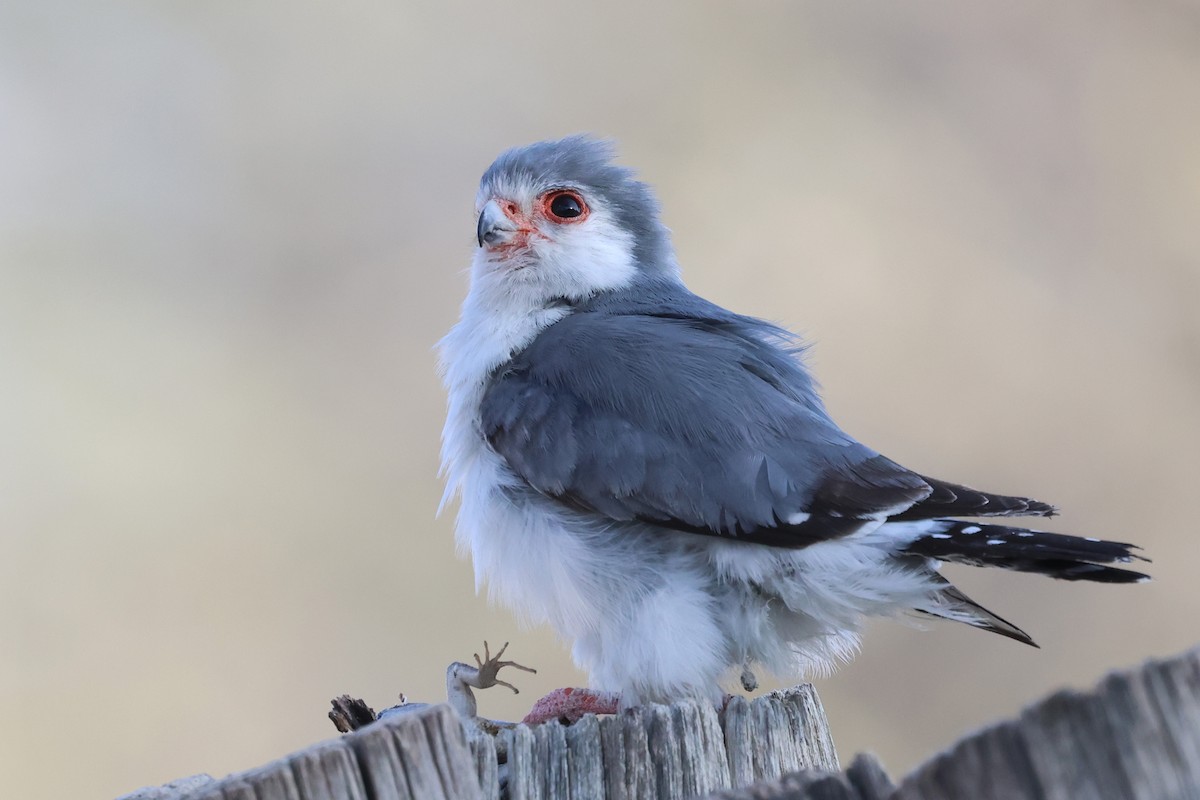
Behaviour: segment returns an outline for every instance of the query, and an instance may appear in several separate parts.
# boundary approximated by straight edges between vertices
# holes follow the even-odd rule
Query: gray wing
[[[576,313],[553,325],[493,376],[482,401],[482,432],[513,471],[534,489],[573,508],[623,522],[640,521],[696,533],[727,536],[770,545],[800,547],[855,531],[866,521],[908,511],[934,491],[928,481],[853,440],[829,419],[802,367],[785,350],[763,339],[775,329],[746,318],[717,320],[667,316]]]

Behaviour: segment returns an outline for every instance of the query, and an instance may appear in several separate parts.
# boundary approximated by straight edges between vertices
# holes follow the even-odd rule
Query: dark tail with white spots
[[[941,519],[932,521],[928,532],[908,545],[905,552],[940,560],[979,566],[988,566],[1041,574],[1064,580],[1083,580],[1110,583],[1134,583],[1150,579],[1144,573],[1112,565],[1148,560],[1134,553],[1139,548],[1130,544],[999,525],[966,522],[961,520]]]

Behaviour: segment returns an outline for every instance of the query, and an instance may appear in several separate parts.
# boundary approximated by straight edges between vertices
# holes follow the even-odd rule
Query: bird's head
[[[586,136],[574,136],[559,140],[536,143],[504,152],[483,175],[476,203],[478,248],[473,265],[473,279],[504,290],[573,300],[631,286],[641,278],[674,276],[678,272],[667,229],[658,220],[658,203],[647,185],[635,179],[632,170],[613,164],[613,146]]]

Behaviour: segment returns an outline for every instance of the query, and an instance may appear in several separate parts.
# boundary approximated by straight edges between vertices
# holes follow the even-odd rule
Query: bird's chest
[[[469,301],[461,321],[441,342],[441,361],[448,394],[447,419],[443,430],[442,471],[446,481],[443,506],[457,495],[460,501],[455,530],[459,551],[471,553],[477,585],[486,582],[492,595],[534,618],[553,618],[555,606],[573,606],[572,581],[560,573],[565,566],[586,558],[581,539],[563,533],[568,525],[551,502],[530,491],[486,441],[481,427],[480,407],[493,372],[566,312],[560,309],[537,310],[526,314],[502,316],[474,313]]]
[[[512,609],[527,622],[549,622],[566,636],[596,627],[601,604],[596,601],[598,587],[592,585],[597,579],[610,584],[619,577],[619,565],[628,560],[607,556],[611,546],[552,501],[528,489],[472,427],[465,425],[449,434],[448,443],[461,436],[453,478],[459,483],[459,506],[454,532],[459,552],[471,554],[477,591],[486,585],[489,598]]]
[[[568,313],[562,308],[500,311],[488,307],[486,299],[471,295],[464,307],[462,319],[440,343],[440,364],[448,395],[447,415],[442,438],[442,471],[446,484],[443,505],[457,494],[473,493],[516,483],[516,478],[485,440],[481,425],[480,408],[492,374],[515,354],[525,347],[543,330]]]

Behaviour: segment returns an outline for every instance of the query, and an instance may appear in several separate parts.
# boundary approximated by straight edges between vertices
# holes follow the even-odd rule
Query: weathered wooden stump
[[[551,724],[502,730],[493,745],[482,737],[471,737],[480,759],[486,760],[489,746],[506,755],[507,793],[512,800],[580,800],[584,798],[619,800],[692,798],[723,788],[748,785],[801,769],[837,770],[838,762],[822,706],[812,686],[804,685],[750,701],[735,697],[720,716],[710,705],[687,701],[669,706],[651,705],[603,718],[590,716],[569,727]],[[501,796],[488,785],[484,797],[494,798]]]
[[[553,722],[532,727],[520,724],[488,736],[445,704],[386,718],[359,730],[250,771],[175,791],[168,786],[127,795],[127,800],[422,800],[450,799],[579,800],[586,798],[621,800],[680,800],[808,769],[837,770],[838,762],[823,709],[813,687],[805,685],[750,701],[735,697],[721,715],[708,704],[686,702],[668,706],[650,705],[610,717],[588,717],[569,727]]]
[[[1137,670],[1109,675],[1093,692],[1060,691],[1024,711],[1017,719],[997,724],[963,740],[915,770],[892,796],[897,800],[937,800],[970,797],[980,800],[1169,800],[1200,799],[1200,652],[1199,648],[1174,659],[1148,662]]]
[[[717,794],[711,800],[978,800],[1200,800],[1200,648],[1173,659],[1148,662],[1137,670],[1110,675],[1092,692],[1061,691],[1027,709],[1018,718],[989,727],[962,740],[918,768],[895,788],[873,757],[859,757],[843,775],[796,773],[765,785]]]
[[[896,787],[873,756],[860,756],[841,773],[820,701],[809,685],[752,700],[735,698],[723,713],[697,703],[642,707],[614,717],[587,717],[569,728],[556,723],[506,728],[492,737],[445,705],[393,716],[254,770],[215,781],[201,776],[125,796],[130,800],[378,800],[461,798],[465,800],[556,800],[708,797],[714,800],[1174,800],[1200,800],[1200,649],[1170,660],[1149,663],[1134,671],[1111,675],[1092,693],[1058,692],[1015,718],[966,738],[914,771]]]

